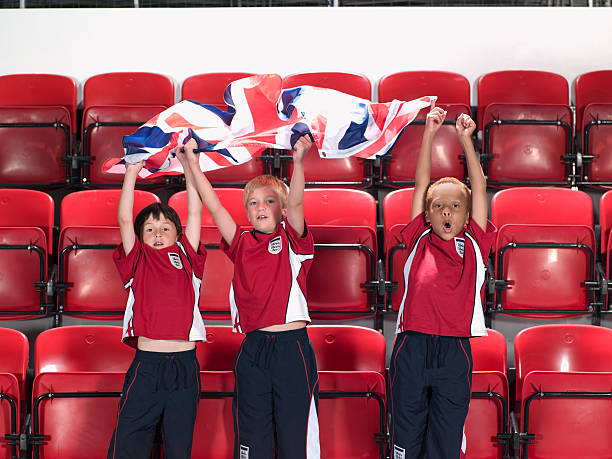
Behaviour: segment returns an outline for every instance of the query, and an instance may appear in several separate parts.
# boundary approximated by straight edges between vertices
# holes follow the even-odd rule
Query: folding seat
[[[40,191],[24,189],[0,189],[0,320],[39,317],[46,313],[47,294],[47,259],[53,248],[54,202],[50,195]]]
[[[80,191],[66,195],[61,202],[58,273],[58,321],[62,314],[82,316],[86,318],[107,319],[120,319],[124,313],[127,295],[112,257],[112,252],[121,241],[117,220],[117,209],[120,193],[119,189]],[[134,215],[149,204],[160,201],[156,195],[148,191],[136,190],[134,196]]]
[[[314,237],[315,251],[313,262],[307,278],[308,301],[310,314],[318,318],[335,319],[373,314],[377,301],[377,250],[376,227],[376,202],[372,195],[360,190],[336,188],[314,188],[305,190],[304,201],[304,213],[308,228]]]
[[[588,185],[612,185],[612,169],[609,155],[612,139],[612,70],[602,70],[583,74],[577,77],[575,83],[576,124],[577,137],[582,140],[581,156],[582,160],[582,167],[581,182]]]
[[[612,238],[611,234],[612,222],[612,192],[608,191],[601,195],[599,205],[599,220],[601,232],[600,242],[601,252],[601,260],[605,267],[600,269],[600,275],[604,275],[606,280],[609,280],[611,271],[610,266],[611,261],[610,252],[612,248]],[[605,311],[610,310],[609,303],[612,298],[608,294],[605,305]]]
[[[227,72],[229,73],[208,73],[191,76],[184,80],[182,87],[182,100],[193,100],[203,104],[211,105],[226,112],[227,106],[223,98],[226,87],[233,81],[251,76],[251,73]],[[207,177],[214,186],[240,186],[246,184],[251,178],[271,171],[270,156],[265,154],[259,157],[240,165],[207,172]]]
[[[384,252],[386,271],[386,279],[392,283],[386,299],[386,308],[398,311],[404,294],[404,281],[403,270],[408,254],[400,234],[401,230],[411,221],[411,207],[414,188],[406,188],[404,189],[396,190],[386,195],[383,201]]]
[[[593,211],[591,198],[582,191],[551,187],[526,187],[501,190],[493,196],[491,204],[491,218],[498,231],[494,247],[495,259],[495,274],[488,286],[496,293],[495,304],[489,311],[518,314],[528,317],[536,317],[538,313],[546,313],[550,319],[565,313],[596,314],[594,291],[597,287],[595,280],[595,240],[593,228]],[[593,314],[593,321],[598,318]]]
[[[508,456],[508,443],[504,444],[498,443],[497,434],[508,434],[509,396],[507,370],[507,351],[505,337],[496,330],[488,329],[486,337],[470,338],[473,359],[472,390],[472,397],[465,425],[466,445],[466,459],[473,459],[495,459]]]
[[[597,326],[564,324],[538,326],[526,329],[517,334],[514,343],[516,366],[516,388],[517,408],[522,412],[522,458],[608,458],[612,456],[612,440],[607,429],[612,419],[610,404],[612,381],[612,330]]]
[[[232,409],[232,398],[234,387],[233,362],[245,335],[233,332],[231,326],[214,326],[206,325],[207,341],[198,343],[196,349],[198,360],[200,364],[202,389],[194,433],[194,440],[191,458],[196,459],[226,459],[232,457],[233,451],[234,431]]]
[[[378,83],[378,101],[382,103],[389,102],[395,99],[407,101],[428,95],[434,95],[438,97],[436,104],[448,111],[446,120],[435,136],[432,147],[431,172],[432,181],[447,176],[455,177],[461,180],[465,179],[465,163],[463,157],[464,153],[456,135],[455,122],[462,112],[471,116],[469,81],[463,76],[455,73],[440,71],[405,71],[384,76]],[[414,185],[414,176],[428,109],[422,109],[414,121],[406,127],[389,153],[382,157],[382,173],[381,180],[384,185],[397,186]]]
[[[64,185],[70,181],[71,174],[72,138],[76,131],[77,85],[73,79],[67,76],[46,74],[16,74],[0,76],[0,184],[11,185],[44,186],[52,185],[57,186]]]
[[[102,167],[106,159],[123,156],[122,137],[133,133],[137,128],[170,106],[174,104],[174,81],[166,76],[154,73],[136,72],[119,72],[95,75],[85,81],[83,91],[82,154],[80,158],[84,165],[81,177],[82,183],[96,185],[119,185],[123,180],[123,174],[110,174],[102,171]],[[140,187],[147,184],[158,185],[167,183],[167,177],[160,177],[137,183]]]
[[[376,330],[363,327],[339,325],[335,326],[322,326],[316,325],[307,327],[308,333],[314,347],[319,376],[319,428],[321,456],[329,459],[340,458],[385,458],[386,431],[385,337]]]
[[[21,420],[25,406],[25,384],[29,353],[29,346],[27,337],[19,331],[0,327],[0,347],[2,351],[2,359],[0,359],[0,459],[18,458],[19,432],[21,425]]]
[[[366,187],[372,184],[372,161],[353,157],[334,159],[328,159],[320,158],[317,148],[313,145],[304,158],[304,167],[307,186],[333,186]],[[306,73],[289,75],[283,78],[283,89],[306,85],[336,90],[362,99],[371,100],[372,93],[370,80],[366,76],[350,73],[321,72],[323,73]],[[291,178],[293,169],[291,155],[282,155],[281,176],[285,179]]]
[[[229,291],[233,276],[233,264],[230,260],[220,249],[221,236],[211,216],[204,206],[202,216],[202,225],[200,239],[207,249],[207,257],[205,265],[200,295],[199,308],[205,319],[211,320],[230,319]],[[222,204],[228,211],[238,225],[248,229],[253,229],[246,216],[243,197],[243,190],[235,188],[216,188],[216,192]],[[177,211],[183,225],[187,222],[187,198],[186,191],[173,194],[167,203]]]
[[[82,458],[105,458],[109,442],[117,420],[117,405],[122,389],[125,374],[134,356],[134,350],[121,342],[122,328],[118,326],[93,325],[89,326],[67,326],[45,330],[36,338],[34,357],[34,379],[32,393],[32,440],[34,457],[71,459]]]
[[[478,96],[478,126],[483,132],[483,144],[482,153],[483,169],[491,186],[534,185],[570,185],[573,178],[574,157],[572,145],[573,117],[569,102],[568,84],[563,76],[549,72],[512,70],[488,73],[480,77],[477,84]]]

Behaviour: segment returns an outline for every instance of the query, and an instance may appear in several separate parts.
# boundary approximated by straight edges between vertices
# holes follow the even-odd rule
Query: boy
[[[391,435],[392,459],[405,459],[421,457],[440,459],[458,459],[462,445],[463,426],[468,410],[471,393],[472,359],[469,336],[486,336],[481,297],[486,262],[496,230],[487,219],[486,182],[471,140],[476,125],[469,116],[462,114],[455,123],[458,137],[465,153],[471,190],[455,178],[442,178],[430,186],[432,138],[444,121],[446,112],[433,104],[427,119],[417,166],[410,222],[401,232],[409,254],[404,270],[405,290],[398,314],[396,337],[389,370],[390,383]]]
[[[318,377],[314,352],[305,328],[310,321],[306,298],[306,277],[313,258],[314,242],[305,224],[303,212],[304,178],[303,159],[312,143],[305,135],[295,143],[294,166],[289,191],[283,182],[271,176],[258,176],[247,184],[244,191],[245,212],[254,229],[250,231],[239,228],[219,200],[215,192],[199,167],[198,160],[192,153],[197,144],[192,140],[185,145],[188,166],[194,178],[194,183],[222,236],[222,248],[234,264],[234,275],[230,292],[230,301],[234,331],[247,333],[234,362],[235,385],[233,405],[235,438],[233,459],[270,459],[274,457],[276,443],[279,459],[316,459],[320,458],[318,432]]]
[[[164,457],[170,459],[190,458],[197,407],[200,396],[200,372],[195,350],[195,341],[205,341],[205,329],[198,307],[199,294],[206,253],[199,240],[202,208],[202,203],[188,173],[186,177],[188,201],[188,216],[184,235],[178,214],[170,206],[154,203],[144,208],[132,223],[135,182],[143,162],[127,165],[118,208],[118,219],[122,242],[114,253],[114,259],[129,295],[124,317],[122,341],[137,349],[133,362],[127,372],[119,405],[117,426],[111,440],[107,458],[114,459],[150,458],[156,427],[160,420],[164,447]],[[184,155],[178,153],[179,160],[184,163]]]

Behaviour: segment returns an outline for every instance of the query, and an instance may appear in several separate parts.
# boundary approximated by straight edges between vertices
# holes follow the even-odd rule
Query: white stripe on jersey
[[[135,300],[133,289],[131,288],[134,278],[131,278],[129,282],[125,284],[125,288],[128,289],[128,297],[124,314],[123,322],[122,341],[131,336],[133,336],[133,330],[131,335],[129,330],[134,328],[131,325],[133,317],[133,307]]]
[[[294,252],[289,242],[288,247],[289,259],[291,267],[291,284],[286,314],[285,317],[285,323],[289,323],[294,321],[303,320],[310,322],[307,301],[303,292],[300,287],[297,279],[302,267],[304,261],[313,259],[314,254],[298,254]],[[281,222],[285,230],[285,221]],[[288,242],[289,238],[287,234]]]
[[[206,333],[204,323],[199,308],[200,291],[202,280],[196,276],[191,268],[191,276],[194,293],[194,300],[192,322],[188,337],[188,341],[206,341]],[[177,240],[177,244],[185,256],[189,259],[185,249],[181,243]]]
[[[466,232],[466,236],[470,239],[472,247],[474,251],[474,258],[476,262],[476,282],[474,296],[474,306],[470,330],[471,336],[487,336],[482,302],[481,299],[481,292],[485,279],[486,268],[481,251],[475,239],[471,235]]]
[[[400,306],[397,319],[396,330],[396,335],[404,331],[402,327],[404,305],[406,297],[408,290],[408,281],[413,259],[415,255],[416,251],[421,240],[424,236],[431,232],[431,226],[422,232],[414,245],[414,246],[406,261],[404,268],[404,292],[402,300]]]
[[[231,317],[233,328],[233,332],[243,333],[240,323],[239,315],[237,306],[235,300],[233,285],[233,280],[230,286],[229,298]]]

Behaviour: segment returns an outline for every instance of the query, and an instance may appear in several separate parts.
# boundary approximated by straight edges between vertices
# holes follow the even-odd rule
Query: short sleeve
[[[113,253],[113,259],[116,265],[123,283],[125,285],[134,277],[138,263],[142,254],[142,244],[138,238],[135,238],[135,241],[131,251],[126,256],[124,249],[123,244],[120,244]]]
[[[227,243],[223,237],[221,239],[220,246],[221,250],[228,256],[233,263],[235,260],[237,247],[238,247],[239,240],[244,230],[238,225],[236,225],[236,229],[231,245]]]
[[[207,254],[204,244],[200,243],[197,252],[195,251],[184,234],[182,234],[179,240],[185,249],[186,254],[191,264],[195,276],[201,279],[202,278]]]
[[[424,212],[416,216],[413,220],[412,220],[402,229],[400,233],[402,240],[406,245],[408,250],[412,249],[416,243],[418,239],[423,233],[426,230],[430,227],[429,223],[425,220],[425,214]]]
[[[312,235],[308,229],[305,221],[304,224],[304,233],[300,238],[296,232],[286,219],[285,222],[285,226],[288,238],[291,245],[294,250],[297,254],[314,254],[314,240]]]
[[[484,260],[486,261],[489,255],[492,245],[497,233],[497,229],[491,221],[487,220],[486,230],[484,232],[482,229],[471,217],[467,227],[467,232],[474,237],[479,247]]]

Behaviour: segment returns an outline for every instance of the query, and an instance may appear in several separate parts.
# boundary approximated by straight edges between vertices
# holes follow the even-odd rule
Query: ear
[[[285,207],[281,209],[281,214],[284,220],[285,219],[287,218],[287,208]]]
[[[470,213],[469,211],[466,215],[466,219],[464,225],[465,226],[467,226],[469,224],[470,218]]]
[[[428,210],[425,210],[425,221],[428,223],[430,223],[430,219],[429,212]]]

